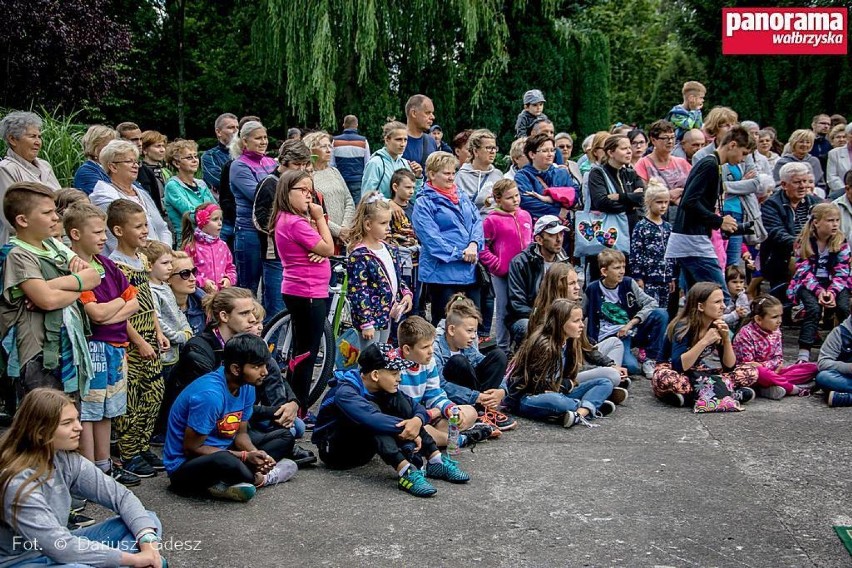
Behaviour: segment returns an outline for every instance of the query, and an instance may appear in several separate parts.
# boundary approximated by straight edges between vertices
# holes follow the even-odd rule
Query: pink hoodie
[[[502,278],[507,275],[511,260],[529,245],[532,240],[532,234],[533,226],[530,214],[519,207],[514,214],[497,209],[490,212],[483,222],[483,227],[485,242],[485,247],[480,254],[480,260],[490,273]]]
[[[203,289],[207,282],[212,281],[218,289],[222,288],[220,284],[223,277],[229,278],[232,287],[237,285],[237,277],[232,255],[226,243],[220,239],[216,239],[213,243],[206,243],[198,241],[191,245],[187,246],[185,250],[193,260],[198,271],[197,278],[197,286]]]

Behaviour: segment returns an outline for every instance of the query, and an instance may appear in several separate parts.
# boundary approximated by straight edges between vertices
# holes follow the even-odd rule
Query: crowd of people
[[[621,123],[586,137],[578,154],[571,134],[555,131],[539,89],[525,92],[505,172],[498,167],[498,135],[486,129],[465,130],[445,139],[430,98],[414,94],[405,105],[405,123],[391,120],[381,128],[383,146],[373,153],[354,116],[345,117],[341,135],[293,129],[271,158],[267,128],[259,117],[222,114],[214,123],[217,145],[200,154],[198,144],[124,122],[115,127],[91,125],[82,140],[84,157],[70,188],[63,188],[40,153],[42,120],[31,112],[11,112],[0,120],[0,135],[8,150],[0,165],[3,218],[0,254],[0,358],[5,371],[0,391],[12,424],[0,441],[0,566],[46,561],[159,567],[160,522],[125,489],[164,471],[178,494],[246,501],[317,461],[316,453],[297,444],[309,429],[320,460],[329,468],[357,468],[377,455],[397,472],[399,490],[424,498],[437,493],[433,480],[464,484],[471,478],[450,454],[518,427],[513,415],[570,426],[596,427],[626,401],[633,380],[648,379],[659,401],[699,412],[737,411],[757,396],[773,399],[824,392],[828,406],[852,406],[852,320],[848,319],[852,225],[852,128],[841,115],[820,115],[782,144],[773,128],[741,120],[733,109],[715,106],[704,116],[705,86],[691,80],[683,85],[683,101],[645,130]],[[345,259],[351,322],[357,334],[357,368],[337,370],[317,409],[307,402],[330,302],[331,256]],[[265,323],[286,308],[292,319],[293,359],[278,360],[261,337]],[[80,513],[87,498],[113,509],[120,517],[96,525]],[[781,326],[799,330],[796,361],[784,360]],[[77,546],[30,548],[12,546],[19,538]],[[86,549],[80,539],[114,543]]]

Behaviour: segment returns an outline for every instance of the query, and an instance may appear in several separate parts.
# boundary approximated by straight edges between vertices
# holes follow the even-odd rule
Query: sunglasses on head
[[[197,276],[198,270],[195,266],[194,268],[190,269],[186,269],[173,273],[172,276],[178,276],[184,280],[189,280],[191,276]]]

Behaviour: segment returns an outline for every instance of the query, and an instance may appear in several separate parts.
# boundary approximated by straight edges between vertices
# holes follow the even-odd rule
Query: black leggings
[[[221,482],[230,485],[241,483],[254,483],[255,477],[254,472],[236,456],[227,451],[221,451],[211,454],[189,459],[170,475],[171,489],[179,494],[192,495],[204,494],[207,489]],[[267,434],[251,433],[252,442],[258,450],[262,450],[277,461],[292,454],[294,439],[289,430],[277,430]]]
[[[442,374],[447,381],[481,392],[493,389],[500,388],[507,368],[507,356],[500,348],[493,348],[475,368],[462,354],[454,355],[448,359],[444,366]]]
[[[314,366],[321,342],[327,314],[327,298],[307,298],[285,294],[283,296],[287,309],[291,316],[291,332],[293,340],[293,346],[292,353],[294,357],[306,353],[311,354],[297,365],[290,379],[290,383],[301,407],[306,409]],[[327,352],[326,356],[333,356]]]
[[[420,432],[421,448],[418,452],[414,452],[414,443],[410,441],[399,441],[395,436],[388,434],[376,434],[367,429],[347,422],[338,426],[327,438],[318,442],[319,456],[328,467],[334,469],[348,469],[366,465],[377,453],[386,464],[396,468],[404,461],[409,461],[418,466],[422,464],[419,456],[428,457],[439,450],[432,437],[422,427]],[[401,393],[396,393],[382,393],[376,397],[376,401],[371,403],[384,413],[404,419],[415,416],[413,401]]]

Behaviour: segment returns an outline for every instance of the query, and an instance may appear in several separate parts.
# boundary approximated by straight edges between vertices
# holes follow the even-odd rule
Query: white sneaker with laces
[[[642,371],[646,378],[650,380],[653,376],[655,369],[656,365],[656,361],[650,359],[646,359],[642,365]]]
[[[263,484],[264,487],[269,486],[276,485],[287,481],[295,475],[298,469],[297,465],[294,461],[287,459],[282,459],[266,474],[266,478]]]

